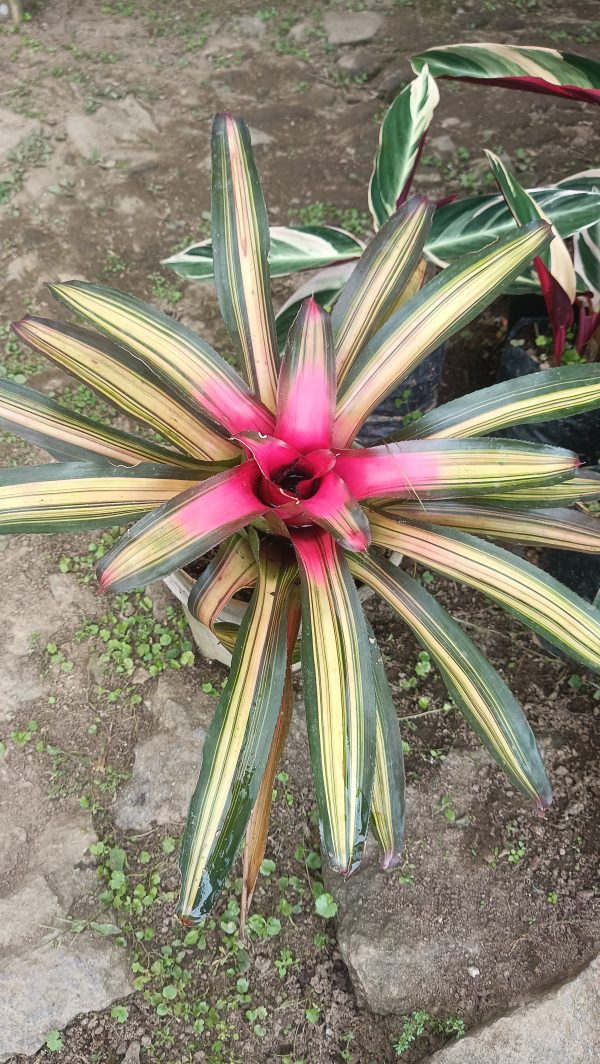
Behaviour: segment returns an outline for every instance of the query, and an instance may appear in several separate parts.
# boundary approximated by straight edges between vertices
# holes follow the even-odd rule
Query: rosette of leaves
[[[87,420],[33,390],[4,380],[0,387],[1,423],[44,448],[58,462],[0,472],[0,532],[49,532],[132,523],[128,531],[98,564],[100,589],[125,592],[157,580],[219,548],[189,594],[189,611],[233,645],[233,663],[209,730],[184,836],[179,914],[187,924],[209,912],[245,836],[244,907],[250,900],[264,849],[273,782],[291,713],[291,662],[300,637],[305,704],[323,850],[333,868],[346,875],[358,868],[369,828],[379,840],[384,867],[395,863],[403,843],[404,785],[401,738],[379,650],[362,610],[356,582],[373,587],[407,625],[436,663],[454,700],[513,784],[543,811],[551,801],[550,786],[530,728],[506,684],[455,621],[418,582],[387,560],[390,550],[478,589],[588,668],[600,666],[599,613],[526,561],[489,541],[495,539],[599,551],[599,527],[568,504],[599,495],[600,477],[579,472],[575,455],[561,449],[493,438],[493,432],[514,423],[558,417],[600,405],[600,367],[567,366],[491,388],[449,403],[406,428],[402,437],[362,450],[354,441],[366,417],[430,351],[471,320],[550,242],[549,224],[536,219],[444,270],[418,291],[415,282],[433,211],[424,197],[411,198],[384,223],[361,257],[330,315],[311,298],[301,306],[280,359],[269,287],[267,216],[246,125],[228,115],[219,115],[213,129],[212,222],[217,295],[241,373],[184,325],[118,290],[77,281],[49,286],[53,294],[97,331],[30,317],[15,324],[18,336],[120,409],[155,429],[165,442],[156,442]],[[240,588],[252,588],[249,604],[238,631],[220,631],[218,614]]]

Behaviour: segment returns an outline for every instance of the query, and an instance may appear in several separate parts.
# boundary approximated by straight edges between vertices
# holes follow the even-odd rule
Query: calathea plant
[[[216,626],[222,606],[243,586],[253,590],[235,641],[232,666],[204,746],[201,769],[185,829],[179,914],[187,923],[207,914],[245,837],[244,905],[250,900],[264,848],[274,772],[290,719],[292,657],[300,633],[305,705],[323,848],[333,868],[347,875],[359,866],[369,826],[380,843],[383,866],[394,864],[401,849],[404,813],[402,750],[397,719],[378,647],[363,613],[356,582],[371,586],[395,610],[435,661],[455,702],[512,782],[543,811],[551,801],[550,786],[527,721],[509,689],[470,639],[420,583],[391,564],[385,553],[392,550],[480,590],[587,667],[600,667],[600,617],[594,609],[522,559],[488,542],[486,537],[600,550],[599,527],[568,504],[600,493],[600,477],[579,472],[575,456],[565,450],[489,437],[503,426],[600,406],[600,367],[570,366],[476,393],[437,409],[406,429],[404,437],[365,450],[352,445],[361,425],[381,399],[443,339],[467,323],[549,242],[549,226],[535,220],[443,271],[401,306],[402,294],[412,291],[433,211],[424,198],[411,198],[379,228],[329,315],[310,298],[301,306],[280,361],[269,289],[267,217],[246,126],[222,114],[213,129],[212,222],[217,296],[244,377],[191,330],[138,300],[109,288],[78,282],[51,285],[51,291],[63,304],[93,325],[99,333],[35,317],[15,324],[18,336],[111,402],[156,430],[166,442],[152,442],[76,416],[35,391],[6,381],[0,387],[1,422],[59,459],[58,463],[0,472],[0,532],[50,532],[135,522],[98,566],[100,588],[121,592],[148,584],[220,547],[192,590],[188,607],[197,618]]]
[[[492,85],[569,99],[589,104],[600,104],[600,63],[595,60],[550,48],[514,46],[490,43],[468,43],[432,48],[412,59],[414,71],[426,71],[437,78]],[[572,234],[562,231],[558,218],[554,219],[554,238],[550,247],[535,260],[535,269],[554,335],[554,363],[560,365],[567,331],[573,324],[576,309],[578,318],[575,346],[579,354],[589,356],[588,343],[600,325],[598,297],[598,263],[600,256],[598,226],[600,214],[597,210],[591,221],[572,229]],[[549,217],[547,205],[526,193],[498,158],[491,156],[492,169],[515,218],[521,222],[540,215]],[[595,194],[600,186],[598,170],[591,170],[564,180],[559,186],[564,190],[568,187],[575,200],[581,189]],[[561,238],[573,234],[574,266]]]
[[[560,53],[553,49],[510,47],[490,44],[459,44],[429,50],[411,60],[417,76],[403,88],[383,116],[368,191],[368,205],[376,231],[408,197],[415,182],[418,187],[419,163],[440,96],[437,79],[458,79],[566,97],[591,103],[600,102],[600,64],[583,57]],[[553,225],[554,247],[506,284],[503,291],[513,295],[545,294],[555,333],[571,324],[576,291],[579,295],[580,348],[596,326],[592,313],[598,309],[597,284],[599,253],[600,184],[598,170],[589,170],[519,195],[529,198],[528,218],[543,216]],[[309,270],[319,271],[293,293],[276,316],[277,330],[281,346],[304,297],[312,293],[321,305],[331,306],[365,247],[356,235],[331,225],[271,226],[270,263],[272,276],[290,275]],[[443,268],[465,254],[476,251],[512,230],[516,204],[503,188],[503,195],[488,194],[460,197],[450,193],[438,206],[424,244],[424,258]],[[209,239],[195,243],[163,260],[182,277],[200,282],[212,279],[214,272],[212,243]],[[576,273],[565,262],[566,250],[560,255],[561,238],[573,238]]]

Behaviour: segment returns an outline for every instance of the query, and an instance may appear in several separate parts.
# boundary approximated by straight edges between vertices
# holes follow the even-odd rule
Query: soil
[[[24,313],[58,314],[41,283],[75,277],[112,284],[159,304],[226,351],[212,289],[178,282],[159,260],[208,231],[210,122],[214,111],[225,108],[244,115],[251,127],[271,220],[285,224],[322,203],[320,218],[341,222],[333,203],[366,227],[366,190],[382,109],[409,74],[408,55],[446,40],[488,39],[559,47],[592,56],[600,29],[595,0],[578,0],[561,11],[552,0],[530,2],[455,0],[317,4],[298,13],[298,5],[180,0],[42,0],[27,7],[31,17],[16,34],[4,25],[0,33],[1,107],[0,237],[5,324]],[[249,937],[247,973],[223,928],[228,904],[240,894],[235,880],[206,931],[206,950],[178,961],[189,976],[186,1000],[209,1004],[204,1032],[195,1031],[189,1014],[159,1014],[143,988],[124,1002],[130,1012],[123,1023],[108,1011],[77,1019],[63,1031],[61,1052],[41,1049],[35,1060],[101,1064],[187,1061],[387,1064],[394,1060],[402,1017],[375,1017],[358,1005],[335,939],[335,922],[319,918],[311,901],[311,884],[321,876],[296,850],[314,851],[318,838],[302,726],[298,723],[282,764],[290,779],[279,783],[267,853],[277,872],[259,879],[254,912],[281,918],[282,932],[271,937]],[[507,876],[506,858],[517,839],[526,847],[508,889],[522,912],[525,940],[516,948],[518,972],[543,968],[549,940],[558,959],[547,980],[575,968],[592,953],[598,938],[594,841],[598,833],[598,688],[579,668],[544,655],[513,620],[475,594],[436,577],[433,590],[482,647],[518,696],[543,746],[554,786],[555,803],[542,825],[497,775],[476,822],[469,826],[474,861],[488,865],[490,876]],[[52,755],[28,742],[19,752],[25,772],[46,774],[57,811],[91,797],[96,835],[124,849],[133,868],[140,853],[149,851],[167,897],[124,932],[126,947],[145,966],[182,947],[168,892],[177,888],[176,853],[163,852],[164,830],[137,834],[118,830],[111,809],[114,795],[132,771],[136,745],[156,727],[144,705],[109,704],[99,695],[91,647],[75,638],[82,618],[65,615],[64,626],[51,636],[74,669],[53,687],[55,701],[28,702],[9,727],[23,730],[33,716],[46,743],[73,753],[54,780]],[[422,161],[418,187],[435,197],[466,189],[487,189],[480,150],[485,145],[519,160],[521,179],[540,184],[596,165],[599,143],[590,107],[478,87],[444,85],[430,150]],[[369,604],[369,615],[384,652],[409,750],[408,781],[431,787],[447,753],[476,745],[457,713],[444,711],[445,693],[435,669],[411,688],[419,647],[385,607]],[[442,401],[494,382],[507,308],[502,300],[450,343],[441,397]],[[71,403],[92,416],[111,416],[104,405],[10,339],[3,329],[2,371]],[[385,16],[382,36],[361,49],[354,77],[338,61],[355,49],[329,47],[322,29],[322,12],[369,9]],[[23,573],[42,559],[48,575],[58,573],[62,557],[76,559],[72,581],[90,573],[88,535],[18,538],[15,556]],[[473,1006],[456,995],[456,1011],[470,1027],[507,1003],[493,985]],[[221,687],[225,670],[202,661],[188,671],[190,696]],[[41,453],[6,434],[0,444],[3,465],[43,461]],[[420,1037],[401,1059],[415,1062],[443,1043],[442,1034]],[[33,676],[49,671],[44,645],[35,647],[26,661]],[[100,910],[104,921],[123,916],[84,898],[72,915]],[[421,918],[435,920],[436,900],[421,889]],[[284,919],[277,906],[289,892],[299,911]],[[449,134],[455,150],[436,154],[435,135]],[[252,1003],[236,998],[236,979],[247,978]],[[285,980],[276,969],[284,948],[293,958]],[[281,302],[293,284],[284,280],[273,285]],[[298,876],[298,889],[278,885],[279,876]],[[267,1014],[248,1019],[247,1010],[260,1006]],[[434,986],[429,1010],[437,1011]],[[424,711],[416,699],[431,699]]]

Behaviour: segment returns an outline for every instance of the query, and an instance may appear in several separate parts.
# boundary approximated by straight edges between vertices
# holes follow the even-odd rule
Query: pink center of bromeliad
[[[329,446],[310,446],[310,434],[306,434],[306,443],[295,446],[278,437],[256,432],[243,432],[234,437],[243,448],[248,459],[247,465],[254,468],[256,478],[252,484],[252,491],[270,511],[273,517],[294,529],[314,525],[332,532],[345,548],[354,551],[366,551],[370,542],[370,530],[367,516],[346,481],[347,473],[340,475],[345,453],[332,450]]]
[[[310,511],[311,500],[317,500],[321,492],[327,488],[328,478],[336,464],[336,455],[332,450],[321,448],[302,455],[293,447],[278,438],[257,433],[242,433],[235,437],[243,447],[248,457],[256,463],[260,475],[255,489],[260,498],[270,507],[276,510],[277,516],[287,523],[293,525],[305,525],[312,522]],[[303,503],[308,503],[309,509],[304,508]]]

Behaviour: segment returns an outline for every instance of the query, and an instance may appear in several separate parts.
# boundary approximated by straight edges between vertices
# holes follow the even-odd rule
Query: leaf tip
[[[363,553],[368,550],[371,542],[371,538],[370,529],[358,528],[340,539],[340,545],[346,550],[356,553]]]
[[[98,582],[97,593],[100,595],[104,594],[110,590],[115,578],[111,576],[110,569],[107,565],[103,568],[101,564],[96,568],[96,573]]]
[[[184,912],[176,911],[176,918],[180,924],[184,927],[188,928],[192,928],[199,922],[193,918],[191,914]]]
[[[401,851],[391,850],[387,850],[382,852],[380,860],[380,867],[382,871],[390,871],[400,863],[401,857]]]
[[[28,315],[11,323],[11,329],[20,339],[26,339],[28,330],[27,325],[29,319]]]
[[[313,294],[305,299],[302,308],[304,312],[304,318],[313,325],[316,319],[326,316],[326,312],[320,305]]]

